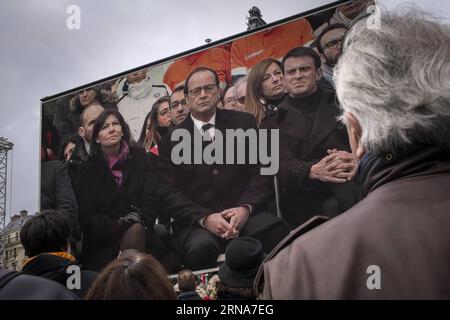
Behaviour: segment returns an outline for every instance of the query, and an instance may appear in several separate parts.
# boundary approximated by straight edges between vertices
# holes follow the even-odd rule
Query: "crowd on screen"
[[[237,40],[228,48],[217,48],[206,55],[196,54],[177,61],[167,71],[163,84],[153,84],[147,70],[140,70],[114,82],[110,87],[87,88],[70,97],[56,112],[54,119],[43,119],[41,158],[41,213],[29,220],[21,231],[21,239],[28,257],[20,274],[11,275],[10,298],[20,296],[12,285],[26,275],[40,276],[60,283],[47,294],[69,299],[202,299],[417,298],[448,298],[450,294],[445,269],[449,267],[446,198],[442,193],[448,185],[448,132],[450,123],[448,84],[450,35],[448,27],[411,8],[381,15],[384,30],[369,28],[366,12],[372,1],[354,1],[328,13],[328,19],[299,19],[276,30],[268,30]],[[261,164],[177,163],[171,158],[177,143],[170,138],[177,128],[202,135],[202,150],[206,150],[217,134],[228,129],[279,130],[279,169],[276,175],[260,175]],[[367,266],[379,264],[384,276],[383,289],[371,290],[367,287]],[[66,292],[62,288],[68,281],[67,268],[74,265],[82,269],[82,288]],[[424,47],[417,59],[408,54],[408,49],[419,49],[405,27],[411,21]],[[218,267],[217,275],[208,281],[195,277],[195,271]],[[405,274],[404,263],[416,265],[418,274]],[[167,274],[177,274],[177,286],[169,281]],[[286,37],[293,29],[299,32],[298,38]],[[135,274],[143,280],[135,284],[129,274]],[[230,63],[222,69],[217,66],[224,59]],[[408,289],[415,285],[421,286],[422,292]],[[241,147],[247,151],[251,148],[248,141]]]

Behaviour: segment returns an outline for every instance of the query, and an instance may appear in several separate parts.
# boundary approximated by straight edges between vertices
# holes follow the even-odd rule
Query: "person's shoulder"
[[[136,156],[141,157],[146,156],[146,152],[144,148],[139,146],[134,145],[129,147],[129,154],[132,156]]]
[[[320,92],[321,101],[325,101],[328,104],[333,106],[334,107],[338,107],[337,98],[335,91],[329,90],[320,86],[318,86],[319,94]]]
[[[58,160],[53,160],[49,161],[41,162],[41,166],[44,170],[48,170],[57,171],[65,170],[65,166],[64,163]]]
[[[77,296],[69,290],[57,282],[36,276],[20,273],[7,283],[0,291],[0,299],[17,300],[78,300]]]
[[[147,154],[147,153],[143,147],[135,146],[130,146],[129,149],[129,159],[135,163],[142,163],[146,164],[149,162],[149,158]]]
[[[264,128],[268,129],[273,128],[279,128],[279,123],[283,121],[286,117],[289,112],[289,110],[293,107],[289,102],[287,98],[285,98],[280,104],[275,112],[269,116],[265,117],[262,123],[261,124],[260,128]]]
[[[340,238],[340,244],[345,243],[350,243],[360,236],[365,230],[364,226],[371,221],[375,219],[373,214],[372,207],[373,200],[365,198],[354,206],[338,216],[331,219],[325,216],[315,216],[303,224],[292,231],[289,236],[284,239],[271,253],[266,262],[273,260],[279,255],[290,252],[304,253],[310,251],[319,252],[324,253],[334,248],[329,245]],[[344,229],[348,232],[342,233]],[[352,228],[348,228],[351,224]]]
[[[79,166],[79,174],[83,176],[90,175],[98,170],[98,169],[100,165],[101,161],[104,161],[102,154],[98,153],[96,154],[90,155],[87,160],[80,163]]]
[[[222,117],[236,123],[245,123],[249,125],[249,126],[253,126],[253,124],[257,122],[256,121],[253,115],[249,113],[241,111],[224,109],[218,109],[217,113],[218,113],[219,117]]]
[[[270,115],[265,117],[262,121],[260,125],[260,129],[277,129],[279,128],[279,124],[278,123],[280,119],[280,110],[279,108],[276,112]],[[286,111],[281,111],[282,114],[286,113],[284,112]]]
[[[230,53],[226,50],[222,48],[218,47],[215,47],[210,49],[206,52],[210,55],[218,54],[221,55],[229,55]]]
[[[91,283],[95,281],[98,276],[98,273],[94,271],[83,269],[81,265],[81,273],[85,281]]]
[[[190,115],[188,115],[182,122],[177,125],[174,125],[170,127],[168,131],[161,139],[159,146],[163,145],[166,146],[172,143],[172,134],[175,132],[181,132],[178,130],[188,130],[188,131],[193,128],[193,122]],[[173,142],[177,144],[177,141]]]
[[[152,87],[153,92],[154,90],[154,94],[155,98],[158,94],[158,98],[164,96],[169,95],[170,90],[169,89],[166,85],[161,83],[162,84],[153,84]]]

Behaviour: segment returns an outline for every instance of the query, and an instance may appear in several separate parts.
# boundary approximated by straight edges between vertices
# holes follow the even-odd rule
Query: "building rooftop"
[[[27,211],[25,210],[23,210],[19,212],[21,213],[15,215],[11,217],[11,220],[5,228],[3,232],[8,233],[17,229],[20,229],[31,216],[29,216]]]

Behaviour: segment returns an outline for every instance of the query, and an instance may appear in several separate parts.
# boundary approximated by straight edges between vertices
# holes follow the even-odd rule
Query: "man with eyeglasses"
[[[359,199],[359,184],[354,182],[354,178],[356,171],[356,161],[351,151],[345,126],[336,120],[340,110],[336,106],[334,94],[325,91],[317,85],[321,77],[321,58],[313,49],[306,47],[298,47],[289,51],[282,61],[284,76],[284,84],[288,94],[279,107],[277,113],[261,124],[261,128],[273,129],[278,128],[280,136],[280,167],[277,178],[280,184],[280,204],[284,219],[294,228],[316,215],[336,216],[356,203]]]
[[[203,214],[185,216],[173,215],[173,237],[183,256],[186,267],[192,270],[206,269],[217,266],[217,259],[224,251],[230,239],[240,236],[249,236],[260,240],[266,252],[270,252],[288,233],[288,227],[274,214],[264,211],[273,194],[271,176],[260,176],[260,165],[250,164],[248,158],[250,148],[248,138],[239,150],[233,146],[231,151],[226,149],[227,144],[226,129],[257,130],[256,121],[252,115],[241,112],[217,108],[220,100],[219,79],[215,71],[207,67],[198,67],[191,72],[187,78],[184,91],[191,114],[173,130],[171,135],[165,135],[160,144],[160,174],[173,185],[178,188],[193,201],[209,210],[209,214]],[[192,141],[198,133],[203,136],[202,152],[214,138],[218,130],[223,135],[223,162],[209,165],[203,161],[199,164],[195,164],[194,155],[197,146],[192,143],[190,163],[175,164],[172,158],[172,150],[180,142],[171,140],[177,129],[188,130]],[[245,153],[246,162],[242,164],[235,164],[240,152]],[[229,152],[233,154],[233,165],[228,160]]]
[[[333,79],[333,74],[334,68],[340,57],[342,53],[342,43],[345,35],[346,29],[345,25],[341,24],[332,24],[323,30],[318,37],[316,41],[318,51],[322,56],[326,62],[322,66],[322,78],[319,82],[319,85],[324,89],[328,91],[335,92],[335,87]]]
[[[187,118],[189,110],[188,112],[187,102],[184,93],[184,86],[179,86],[175,88],[170,97],[170,110],[171,120],[173,125],[177,125]]]

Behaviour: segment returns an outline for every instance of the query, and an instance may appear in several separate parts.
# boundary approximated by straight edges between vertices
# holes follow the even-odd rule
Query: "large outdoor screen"
[[[41,148],[41,161],[45,162],[53,160],[61,161],[67,165],[73,151],[70,143],[77,139],[88,145],[89,135],[89,124],[83,125],[80,117],[84,108],[93,103],[100,104],[104,109],[117,108],[129,127],[132,140],[136,142],[146,135],[146,119],[156,101],[171,94],[177,87],[183,85],[189,73],[196,67],[206,66],[215,70],[218,75],[222,97],[226,90],[248,74],[257,63],[267,58],[273,58],[280,61],[287,52],[296,47],[306,46],[317,50],[316,40],[321,31],[333,24],[341,24],[348,27],[354,19],[367,13],[372,1],[355,1],[330,5],[305,13],[296,13],[290,18],[251,30],[204,47],[193,49],[188,52],[178,54],[175,58],[170,58],[99,80],[93,79],[92,83],[42,99],[41,120],[42,143]],[[273,214],[283,217],[283,197],[274,193],[274,201]],[[168,232],[174,232],[170,225],[173,221],[168,217],[160,219],[159,223],[168,225]],[[41,183],[48,178],[48,170],[41,169]],[[72,172],[70,177],[74,186],[77,180],[83,178]],[[77,251],[81,248],[79,244],[84,237],[80,234],[76,235]],[[153,158],[159,155],[153,150]],[[327,61],[322,55],[322,64]],[[225,101],[222,101],[220,106],[224,107]],[[63,204],[59,209],[66,209]],[[76,207],[75,214],[79,214]],[[170,240],[163,237],[164,241]],[[183,253],[177,252],[182,257]]]

